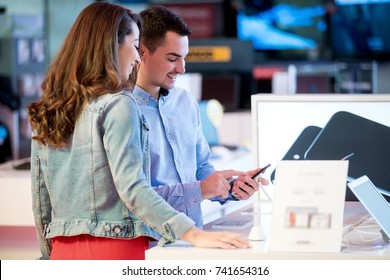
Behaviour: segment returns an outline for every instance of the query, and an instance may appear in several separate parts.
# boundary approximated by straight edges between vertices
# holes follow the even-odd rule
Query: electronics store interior
[[[228,251],[196,247],[180,239],[163,247],[152,241],[145,253],[146,259],[353,259],[390,259],[390,171],[390,31],[390,0],[188,0],[114,0],[110,1],[74,0],[0,0],[0,260],[35,260],[42,256],[32,205],[32,132],[28,111],[29,105],[41,98],[46,74],[80,12],[94,2],[108,2],[125,7],[137,14],[154,5],[165,6],[182,18],[192,31],[188,38],[188,53],[185,58],[185,71],[176,78],[174,87],[186,89],[196,101],[201,127],[200,135],[207,143],[208,164],[212,165],[215,172],[226,170],[248,172],[267,166],[262,172],[259,187],[242,199],[237,199],[231,190],[227,201],[204,198],[199,203],[203,230],[238,232],[251,244],[251,248]],[[180,153],[172,156],[186,157],[184,146]],[[177,185],[189,183],[183,178]],[[167,121],[178,122],[174,116]],[[150,121],[149,133],[154,129]]]

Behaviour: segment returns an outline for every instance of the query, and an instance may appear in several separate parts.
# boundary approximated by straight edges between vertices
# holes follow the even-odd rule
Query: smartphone
[[[271,164],[268,164],[265,166],[255,174],[251,177],[252,179],[256,180],[265,170],[271,166]]]
[[[251,178],[255,180],[268,168],[272,165],[270,164],[268,164],[265,166],[252,176]],[[231,195],[232,199],[237,201],[240,200],[236,198],[232,192],[233,185],[236,179],[235,179],[230,182],[230,187],[229,194]],[[247,185],[250,185],[246,183],[244,183]]]

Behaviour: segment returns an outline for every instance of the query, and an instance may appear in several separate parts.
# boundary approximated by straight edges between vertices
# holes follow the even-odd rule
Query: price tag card
[[[291,252],[340,252],[342,239],[343,219],[348,168],[348,161],[332,160],[323,161],[312,160],[295,161],[280,161],[276,167],[275,180],[275,188],[272,208],[270,232],[268,251]]]

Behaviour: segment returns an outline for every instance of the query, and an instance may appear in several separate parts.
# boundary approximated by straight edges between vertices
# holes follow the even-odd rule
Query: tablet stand
[[[262,241],[266,240],[266,236],[261,221],[261,200],[260,189],[259,189],[255,198],[253,207],[254,211],[253,217],[254,221],[254,223],[252,228],[248,237],[249,240],[254,241]]]

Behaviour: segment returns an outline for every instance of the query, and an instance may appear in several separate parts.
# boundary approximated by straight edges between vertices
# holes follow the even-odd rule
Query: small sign
[[[282,252],[340,252],[342,239],[344,202],[349,161],[345,160],[329,161],[318,160],[286,161],[281,160],[277,165],[275,177],[275,190],[273,200],[269,246],[269,251]]]
[[[231,60],[231,48],[228,46],[191,46],[189,49],[189,53],[186,58],[187,63],[188,62],[230,62]]]

